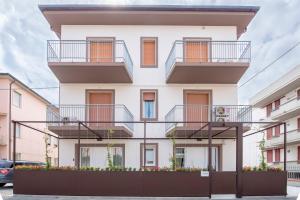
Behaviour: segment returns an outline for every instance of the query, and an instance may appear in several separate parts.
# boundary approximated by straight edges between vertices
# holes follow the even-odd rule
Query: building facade
[[[109,161],[106,156],[111,155],[116,166],[139,168],[146,167],[170,167],[172,158],[176,159],[177,167],[194,168],[207,168],[208,159],[207,136],[207,122],[251,122],[251,106],[238,105],[237,90],[237,83],[249,66],[251,55],[251,45],[249,41],[237,41],[259,9],[256,7],[206,7],[166,6],[122,6],[116,7],[79,5],[81,6],[43,5],[39,8],[60,40],[48,41],[47,47],[49,67],[60,81],[60,101],[59,110],[48,108],[47,121],[54,121],[47,128],[60,136],[59,165],[64,166],[74,166],[79,162],[81,166],[107,167]],[[234,171],[236,167],[235,160],[236,145],[233,128],[214,127],[212,131],[214,135],[212,154],[213,166],[215,170]],[[82,127],[79,131],[75,121],[83,122],[89,129]],[[80,161],[76,156],[80,148]],[[81,140],[79,149],[78,136]]]
[[[291,171],[299,169],[300,147],[300,138],[299,134],[300,122],[300,109],[299,105],[300,89],[300,66],[296,66],[291,70],[257,94],[251,99],[251,103],[253,106],[262,110],[261,122],[286,122],[287,152],[287,170]],[[262,123],[261,128],[266,130],[264,134],[266,151],[265,156],[268,164],[272,166],[282,166],[284,161],[283,150],[284,136],[283,138],[284,129],[284,125],[267,128],[271,125],[263,124]]]
[[[13,160],[13,125],[9,123],[11,120],[20,121],[31,121],[46,120],[46,113],[47,107],[50,103],[45,99],[26,86],[26,85],[8,73],[0,73],[0,100],[1,98],[0,110],[0,160]],[[45,162],[46,152],[46,144],[48,147],[49,157],[50,155],[49,161],[54,165],[58,163],[57,139],[51,137],[45,138],[44,134],[38,132],[17,124],[16,127],[16,160],[32,161],[39,162]],[[44,124],[33,124],[32,126],[43,131],[47,131],[47,126]],[[47,138],[47,144],[45,143]]]

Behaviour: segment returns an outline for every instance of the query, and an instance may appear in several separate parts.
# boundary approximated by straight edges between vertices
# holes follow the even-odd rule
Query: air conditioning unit
[[[62,119],[63,125],[74,125],[77,123],[73,123],[79,120],[77,118],[77,117],[63,117]],[[72,123],[70,123],[71,121]]]
[[[229,116],[230,112],[229,108],[227,108],[223,106],[218,106],[216,107],[215,108],[215,121],[218,122],[229,122],[230,120]]]

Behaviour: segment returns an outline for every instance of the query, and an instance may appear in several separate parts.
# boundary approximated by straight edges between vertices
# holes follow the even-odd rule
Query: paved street
[[[0,195],[1,193],[3,199],[6,200],[54,200],[52,199],[59,200],[140,200],[138,199],[147,200],[183,200],[181,199],[188,200],[199,200],[201,199],[206,200],[209,198],[181,198],[183,197],[173,198],[169,197],[167,198],[151,198],[129,197],[65,197],[59,196],[61,197],[53,196],[33,196],[19,195],[13,196],[12,193],[12,185],[9,185],[2,188],[0,188]],[[300,191],[300,187],[294,187],[288,186],[288,197],[245,197],[242,199],[257,200],[296,200],[297,195]]]

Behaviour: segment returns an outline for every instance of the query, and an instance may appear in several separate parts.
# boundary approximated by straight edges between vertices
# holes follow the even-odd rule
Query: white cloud
[[[262,7],[248,28],[248,31],[239,40],[250,40],[252,43],[252,63],[249,69],[240,82],[242,83],[273,60],[298,41],[300,41],[300,12],[298,12],[300,5],[300,1],[296,0],[287,0],[281,1],[267,0],[263,1],[255,0],[212,0],[208,1],[202,0],[101,0],[29,0],[0,0],[0,66],[23,81],[31,87],[57,86],[58,82],[47,66],[46,57],[46,40],[51,39],[56,39],[55,33],[51,32],[48,24],[38,9],[37,4],[55,4],[59,3],[64,4],[79,3],[102,4],[157,4],[210,5],[258,5]],[[280,61],[258,76],[243,87],[239,89],[239,95],[240,103],[247,103],[250,97],[274,80],[279,77],[285,72],[299,63],[300,45]],[[43,95],[51,101],[57,103],[58,97],[58,91],[54,90],[37,91]]]

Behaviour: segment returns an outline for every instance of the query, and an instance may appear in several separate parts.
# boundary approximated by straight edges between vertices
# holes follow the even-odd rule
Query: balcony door
[[[105,63],[112,63],[114,60],[114,39],[112,38],[88,38],[89,50],[89,60],[90,62]]]
[[[210,56],[210,39],[206,38],[185,38],[184,41],[184,62],[189,63],[194,63],[209,62]]]
[[[94,90],[96,91],[88,91],[87,93],[88,97],[87,99],[88,103],[87,107],[88,113],[88,121],[101,122],[110,122],[108,123],[90,123],[90,126],[111,127],[113,124],[112,122],[114,118],[114,91],[106,90],[100,91]]]
[[[185,91],[184,94],[184,99],[185,97],[184,104],[184,117],[185,121],[190,122],[194,121],[205,122],[209,121],[209,118],[210,92],[206,91]],[[200,127],[206,123],[187,123],[186,126],[193,127]]]

